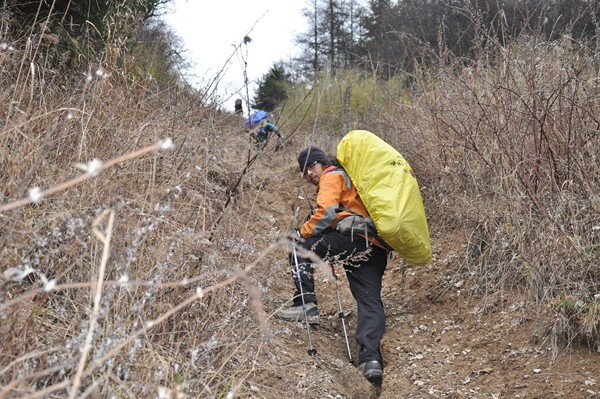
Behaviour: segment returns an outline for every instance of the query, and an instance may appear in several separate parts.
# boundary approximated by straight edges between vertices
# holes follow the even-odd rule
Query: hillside
[[[308,346],[305,324],[291,324],[272,319],[269,326],[280,344],[272,348],[272,355],[277,357],[277,376],[261,382],[272,389],[261,393],[266,397],[323,398],[583,398],[600,397],[600,364],[597,352],[585,345],[566,348],[562,342],[552,342],[549,337],[551,315],[545,314],[521,292],[501,291],[488,296],[475,296],[467,267],[464,263],[466,239],[462,233],[450,235],[440,230],[433,219],[430,224],[435,259],[426,267],[407,268],[403,278],[404,263],[399,259],[392,257],[385,275],[383,297],[387,315],[387,330],[382,344],[385,364],[384,383],[379,393],[369,386],[355,367],[348,364],[342,327],[337,316],[337,301],[333,284],[325,274],[320,272],[318,291],[322,322],[312,330],[312,338],[318,353],[314,358],[307,355]],[[283,231],[289,227],[294,193],[315,190],[300,178],[296,170],[293,149],[288,147],[285,155],[276,155],[276,162],[263,160],[255,173],[265,180],[264,194],[256,203],[258,207],[254,213],[256,235],[273,228]],[[291,294],[291,279],[282,256],[280,261],[272,260],[265,265],[274,269],[264,291],[265,308],[269,312],[284,304]],[[343,303],[349,310],[355,305],[346,285],[342,284]],[[353,319],[350,315],[350,337],[353,344]]]
[[[201,102],[196,92],[173,85],[157,87],[150,76],[134,77],[113,65],[80,65],[66,76],[51,68],[38,75],[26,49],[8,47],[0,52],[0,317],[0,398],[309,398],[600,398],[600,267],[600,170],[598,161],[600,88],[595,52],[568,39],[546,44],[533,35],[496,53],[499,59],[484,54],[469,68],[458,62],[422,71],[423,75],[384,81],[350,71],[323,77],[318,86],[292,88],[279,124],[287,141],[284,151],[274,151],[274,142],[258,155],[239,117]],[[299,177],[295,155],[310,143],[332,151],[343,133],[356,128],[371,130],[400,150],[418,176],[429,220],[435,258],[427,267],[408,267],[393,254],[383,281],[388,328],[383,341],[384,383],[377,392],[347,360],[334,287],[326,271],[317,271],[321,324],[310,331],[317,356],[309,356],[305,325],[274,320],[273,312],[287,305],[293,291],[285,236],[308,213],[307,197],[314,202],[314,188]],[[343,273],[339,272],[344,309],[355,310]],[[347,318],[354,355],[354,314]]]
[[[240,160],[254,153],[245,136],[234,131],[203,151],[193,151],[167,187],[177,184],[177,190],[162,188],[162,226],[154,233],[144,230],[146,245],[133,243],[123,246],[116,237],[108,274],[115,278],[125,255],[138,245],[139,260],[130,266],[130,282],[116,292],[114,283],[107,282],[99,324],[100,333],[92,341],[93,360],[86,370],[107,383],[101,390],[88,376],[81,379],[81,397],[176,398],[391,398],[600,398],[600,364],[597,352],[585,345],[566,346],[551,339],[552,317],[521,292],[501,290],[487,295],[477,295],[465,258],[466,238],[462,232],[449,233],[430,220],[434,259],[428,266],[411,268],[392,255],[384,279],[383,298],[387,315],[387,331],[383,339],[384,383],[379,390],[371,386],[348,360],[334,286],[325,272],[316,272],[322,322],[310,332],[317,356],[308,356],[307,332],[303,323],[288,323],[269,317],[291,297],[292,284],[286,257],[285,231],[298,224],[292,211],[299,207],[300,216],[309,210],[303,192],[313,194],[315,189],[298,176],[295,157],[302,144],[293,138],[284,151],[265,150],[247,170],[235,192],[231,190],[245,166]],[[1,398],[65,397],[61,376],[74,375],[76,369],[69,359],[86,330],[88,307],[84,293],[60,291],[55,295],[27,296],[28,285],[3,282],[4,309],[21,309],[6,316],[2,326],[5,349],[2,370],[5,387],[0,393]],[[206,222],[196,211],[180,212],[199,199],[222,197],[226,192],[234,196],[221,218],[211,242],[207,240]],[[192,166],[206,165],[211,197],[197,197],[194,193],[207,192],[188,176]],[[339,273],[344,309],[355,309],[343,273]],[[199,281],[208,294],[198,297],[193,286],[185,288],[191,281]],[[122,217],[115,223],[123,230],[130,210],[117,206]],[[350,340],[355,358],[357,349],[353,339],[354,317],[348,317]],[[8,363],[13,349],[29,355]],[[29,298],[40,316],[27,317]],[[78,234],[88,234],[90,221],[77,226]],[[138,282],[138,290],[128,293],[126,285]],[[129,307],[139,312],[135,323]],[[57,352],[53,357],[42,355],[49,350]],[[9,332],[17,327],[19,335]]]

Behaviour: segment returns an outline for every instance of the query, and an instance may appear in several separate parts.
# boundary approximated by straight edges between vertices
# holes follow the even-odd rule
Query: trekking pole
[[[300,294],[302,301],[302,305],[307,332],[309,348],[307,352],[309,356],[313,356],[317,354],[317,350],[313,347],[307,313],[303,290],[302,286],[301,275],[296,250],[296,246],[294,241],[293,243],[293,256],[296,268],[296,272]]]
[[[349,340],[346,326],[345,317],[345,313],[343,310],[341,301],[337,275],[335,274],[334,267],[333,263],[331,266],[331,270],[336,288],[337,299],[339,307],[339,317],[341,320],[342,325],[345,338],[347,353],[350,364],[353,362]]]
[[[315,209],[312,204],[309,198],[308,197],[307,193],[304,187],[303,186],[304,195],[307,201],[310,208],[311,215],[315,213]]]

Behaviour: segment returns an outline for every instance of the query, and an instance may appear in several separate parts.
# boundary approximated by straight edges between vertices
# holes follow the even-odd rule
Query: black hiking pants
[[[357,303],[357,318],[356,339],[360,346],[359,363],[374,360],[381,361],[380,344],[385,328],[385,316],[383,304],[381,297],[382,279],[387,263],[387,251],[374,245],[369,245],[368,250],[365,239],[356,235],[352,238],[348,235],[336,231],[332,231],[317,237],[311,237],[300,243],[298,247],[312,252],[325,261],[332,264],[343,264],[349,283],[350,290]],[[314,287],[314,265],[310,258],[302,256],[301,251],[297,251],[300,274],[305,303],[313,302],[317,303]],[[302,305],[302,301],[293,254],[290,254],[290,260],[293,267],[294,279],[296,290],[293,301],[295,305]]]

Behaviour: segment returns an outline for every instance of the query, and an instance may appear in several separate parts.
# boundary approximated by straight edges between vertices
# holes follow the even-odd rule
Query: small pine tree
[[[280,104],[287,99],[286,86],[290,81],[289,74],[286,73],[283,65],[279,64],[280,65],[273,65],[265,75],[259,80],[257,89],[252,106],[256,109],[261,109],[270,112],[274,110],[278,104]]]

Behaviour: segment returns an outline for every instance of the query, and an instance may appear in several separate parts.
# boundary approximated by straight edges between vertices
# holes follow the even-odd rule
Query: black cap
[[[310,166],[316,162],[320,162],[325,165],[329,165],[329,160],[327,156],[324,151],[319,148],[314,146],[311,146],[306,148],[301,151],[298,157],[298,161],[299,167],[301,172],[304,172],[306,168]]]

